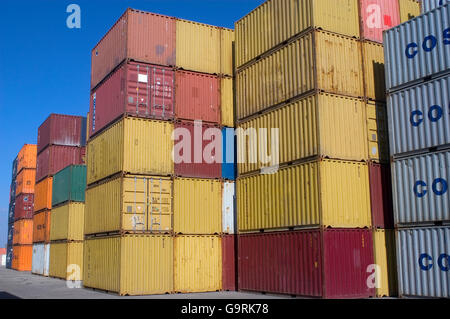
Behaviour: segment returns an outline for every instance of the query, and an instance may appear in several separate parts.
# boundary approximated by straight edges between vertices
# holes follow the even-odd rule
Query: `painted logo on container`
[[[449,272],[450,268],[450,257],[447,253],[443,253],[436,257],[434,259],[433,256],[427,253],[422,253],[419,257],[418,262],[419,266],[422,271],[427,271],[431,270],[435,267],[438,267],[441,271],[448,272]]]
[[[439,46],[445,45],[450,45],[450,28],[446,28],[443,32],[441,40],[436,36],[431,34],[425,37],[420,43],[416,42],[410,42],[406,47],[405,54],[408,59],[412,59],[416,57],[421,51],[427,53],[431,52]]]
[[[95,127],[96,111],[96,93],[94,93],[93,96],[93,108],[92,125],[92,130],[93,132],[95,131]]]
[[[436,123],[440,121],[444,116],[444,108],[439,105],[432,105],[432,106],[428,108],[428,111],[426,115],[420,110],[413,110],[410,115],[410,122],[413,127],[418,127],[422,125],[426,120],[431,122],[432,123]],[[449,114],[450,112],[450,104],[449,106]]]
[[[447,193],[448,189],[448,181],[442,178],[437,178],[435,179],[434,179],[431,185],[431,189],[434,194],[438,196],[442,196]],[[416,197],[421,198],[425,197],[429,192],[429,186],[425,181],[421,180],[417,180],[414,185],[413,190],[414,193]]]

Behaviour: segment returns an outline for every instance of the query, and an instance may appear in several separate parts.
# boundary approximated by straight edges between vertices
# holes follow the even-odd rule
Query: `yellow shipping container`
[[[414,0],[399,0],[399,4],[400,16],[401,23],[403,23],[411,19],[420,15],[421,14],[420,9],[420,4],[418,1]]]
[[[298,100],[278,109],[256,117],[238,126],[242,130],[238,130],[238,151],[239,157],[238,164],[239,174],[243,174],[261,169],[266,166],[271,166],[270,163],[263,164],[258,155],[261,151],[271,156],[277,151],[272,152],[272,141],[276,147],[271,135],[271,129],[278,129],[279,148],[278,152],[280,164],[318,155],[331,158],[361,161],[368,159],[367,132],[364,100],[324,93],[318,93]],[[252,152],[258,152],[253,154],[256,162],[250,162]],[[264,150],[260,148],[262,141],[266,141]],[[268,129],[261,133],[259,129]]]
[[[384,51],[383,46],[384,45],[368,41],[364,41],[362,44],[362,54],[364,70],[365,96],[370,99],[377,101],[386,101],[385,69],[384,68]]]
[[[233,51],[234,31],[229,29],[213,26],[185,20],[176,19],[176,63],[177,67],[187,70],[212,74],[233,76]]]
[[[166,178],[154,176],[145,176],[127,175],[117,177],[95,186],[89,187],[86,192],[85,234],[91,234],[122,231],[129,232],[161,232],[168,233],[172,231],[172,193],[173,183],[170,178]]]
[[[173,292],[173,237],[164,235],[126,235],[122,237],[96,238],[85,240],[84,259],[84,286],[109,291],[115,292],[121,295],[134,295],[161,294]]]
[[[173,130],[173,123],[167,122],[129,117],[122,120],[113,125],[103,133],[90,140],[88,144],[87,165],[87,181],[88,185],[98,181],[122,171],[127,173],[151,175],[170,175],[174,173],[174,168],[172,156],[173,142],[171,138]]]
[[[320,90],[333,93],[357,97],[362,97],[364,93],[361,57],[361,43],[354,39],[347,37],[322,31],[315,30],[288,44],[277,51],[246,68],[238,72],[236,78],[236,113],[238,119],[243,119],[270,107],[284,102],[313,90]]]
[[[324,159],[308,162],[284,168],[273,174],[256,175],[237,179],[238,228],[240,232],[321,226],[337,228],[358,228],[371,227],[370,193],[369,188],[368,165],[363,163]]]
[[[393,296],[397,296],[398,293],[397,288],[397,275],[395,235],[395,231],[393,230],[376,229],[374,232],[374,254],[375,262],[378,267],[377,286],[376,293],[377,297]]]
[[[80,241],[84,240],[84,224],[85,208],[85,204],[80,202],[72,202],[52,209],[52,221],[50,227],[50,240],[53,241],[57,240]]]
[[[234,104],[233,83],[233,79],[231,78],[225,77],[221,79],[221,125],[229,127],[234,127]]]
[[[360,34],[358,15],[358,0],[270,0],[265,2],[240,20],[235,24],[236,34],[236,64],[238,68],[287,40],[309,28],[317,28],[357,38],[359,38]]]
[[[174,286],[175,292],[185,293],[192,292],[199,292],[218,291],[222,289],[222,249],[221,238],[218,236],[176,236],[174,240]]]
[[[174,232],[185,234],[220,234],[222,222],[222,184],[220,180],[206,179],[180,178],[174,179]]]
[[[366,103],[366,107],[367,120],[368,132],[369,159],[375,162],[380,163],[389,163],[389,139],[388,132],[387,111],[386,104],[373,102]]]
[[[50,244],[50,247],[49,276],[73,281],[82,281],[83,275],[83,242],[73,242],[69,243],[65,242],[54,242]]]

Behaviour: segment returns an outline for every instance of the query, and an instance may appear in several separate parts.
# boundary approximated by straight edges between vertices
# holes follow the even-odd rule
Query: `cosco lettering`
[[[421,48],[425,52],[431,52],[439,45],[439,41],[437,37],[433,35],[427,35],[423,40],[421,44],[414,42],[409,43],[406,47],[405,53],[408,59],[412,59],[416,57],[419,53]],[[442,38],[442,45],[450,45],[450,28],[448,28],[443,31]]]

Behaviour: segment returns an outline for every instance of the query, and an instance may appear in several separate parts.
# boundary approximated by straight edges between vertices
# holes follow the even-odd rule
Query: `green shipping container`
[[[52,205],[53,207],[59,204],[69,201],[84,202],[85,200],[86,178],[86,165],[70,165],[60,171],[54,175],[53,179],[52,196]]]

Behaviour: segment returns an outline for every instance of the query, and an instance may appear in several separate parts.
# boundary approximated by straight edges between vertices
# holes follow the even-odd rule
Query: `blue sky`
[[[89,109],[90,53],[92,48],[128,7],[154,12],[224,27],[234,28],[234,22],[262,3],[263,0],[84,0],[30,0],[26,1],[2,0],[0,14],[0,122],[1,137],[0,142],[1,155],[0,160],[0,247],[6,247],[7,227],[7,214],[12,161],[24,143],[36,143],[38,127],[50,113],[59,113],[85,116]],[[65,21],[69,15],[66,11],[67,6],[73,3],[81,7],[81,29],[68,29]]]

